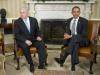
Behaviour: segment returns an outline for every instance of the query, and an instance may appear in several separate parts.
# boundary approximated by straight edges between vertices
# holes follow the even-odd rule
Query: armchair
[[[19,60],[22,55],[23,57],[23,52],[21,48],[18,47],[15,39],[14,38],[14,22],[17,20],[13,19],[12,22],[12,27],[13,33],[14,45],[14,55],[15,55],[14,59],[17,58],[17,70],[21,69],[20,68],[20,65]],[[36,47],[30,47],[30,50],[31,54],[34,54],[34,57],[37,52],[38,54]],[[45,45],[46,57],[48,56],[47,51],[47,47]],[[47,65],[47,62],[45,62],[45,65]]]
[[[89,73],[92,74],[93,74],[92,67],[94,62],[97,63],[96,61],[97,51],[97,42],[99,38],[98,38],[99,24],[100,26],[99,21],[88,21],[88,29],[87,36],[89,40],[89,46],[87,47],[80,47],[79,49],[79,53],[78,51],[79,55],[79,56],[87,58],[90,62],[90,69]],[[60,54],[61,58],[63,55],[64,57],[65,51],[67,47],[63,47],[61,50],[61,56]],[[63,66],[63,64],[59,65],[62,66]]]

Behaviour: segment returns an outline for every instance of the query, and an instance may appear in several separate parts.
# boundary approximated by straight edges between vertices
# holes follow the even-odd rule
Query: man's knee
[[[77,35],[73,35],[72,38],[75,39],[77,38]]]
[[[29,46],[25,43],[24,43],[21,48],[24,49],[24,50],[29,48]]]
[[[71,40],[75,42],[79,42],[77,35],[73,35],[71,39]]]
[[[38,46],[45,46],[44,42],[40,41],[38,42]]]

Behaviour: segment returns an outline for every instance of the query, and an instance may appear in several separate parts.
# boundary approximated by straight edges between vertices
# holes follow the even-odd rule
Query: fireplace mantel
[[[79,6],[81,10],[81,12],[80,16],[81,16],[89,20],[91,15],[91,4],[96,2],[94,1],[85,2],[81,1],[72,1],[74,2],[67,1],[44,1],[46,2],[38,1],[40,2],[34,1],[26,1],[26,3],[28,3],[29,8],[30,12],[30,16],[35,17],[37,18],[40,23],[41,18],[42,19],[67,19],[71,17],[72,17],[71,11],[72,9],[72,7],[77,6]]]
[[[49,4],[47,3],[54,4],[60,4],[64,3],[62,4],[71,3],[71,4],[74,3],[91,3],[89,4],[94,3],[96,2],[94,1],[90,1],[86,2],[80,1],[72,1],[74,2],[68,1],[44,1],[46,2],[38,1],[40,2],[34,1],[26,1],[26,3],[38,4],[42,4],[40,3],[44,4],[42,3],[47,4],[45,3]]]

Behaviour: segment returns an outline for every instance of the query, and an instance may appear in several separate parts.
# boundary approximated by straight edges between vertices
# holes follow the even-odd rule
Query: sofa
[[[1,54],[0,55],[0,75],[6,75],[5,69],[4,68],[5,56]]]

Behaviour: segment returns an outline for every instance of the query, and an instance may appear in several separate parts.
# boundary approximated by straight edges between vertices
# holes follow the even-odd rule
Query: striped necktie
[[[75,23],[76,25],[75,21],[76,21],[75,19],[72,25],[71,35],[75,35]]]

